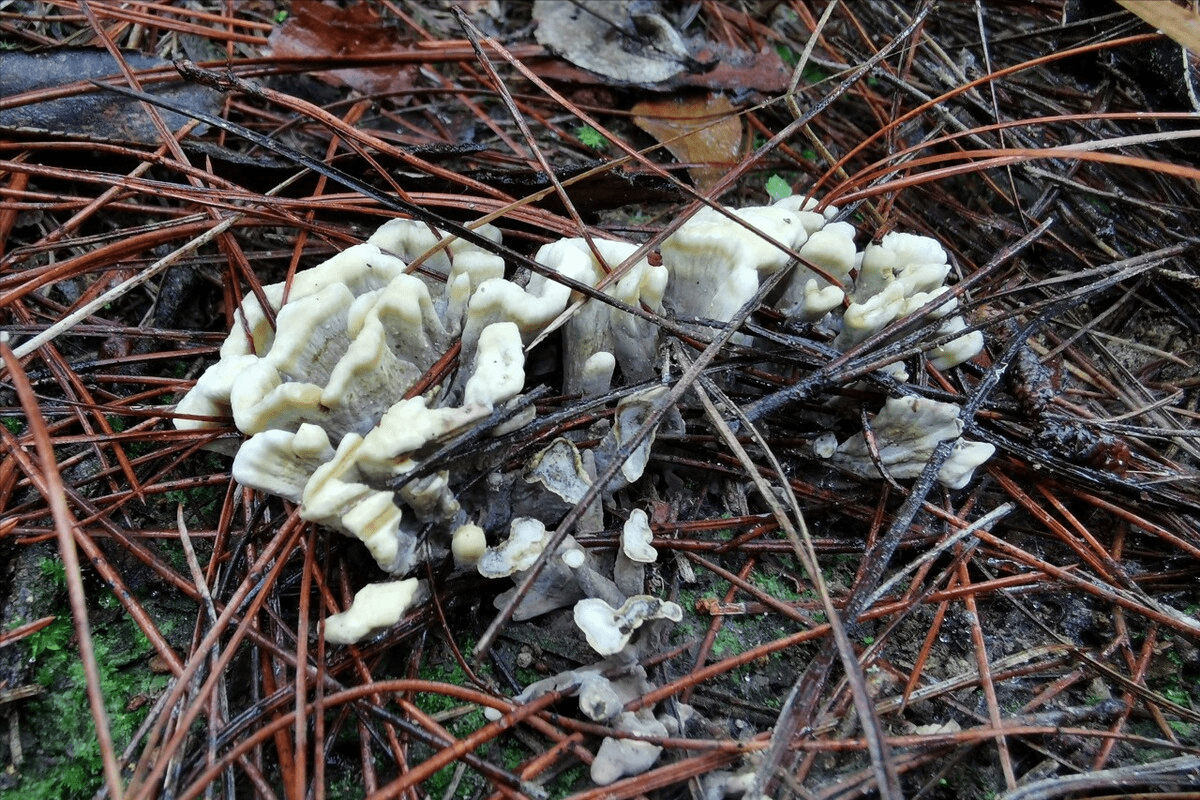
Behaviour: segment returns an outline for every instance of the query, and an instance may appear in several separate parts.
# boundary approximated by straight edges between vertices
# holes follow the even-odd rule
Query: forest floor
[[[267,0],[142,3],[0,0],[0,438],[0,798],[704,798],[1023,798],[1137,796],[1200,790],[1200,87],[1187,7],[1154,2],[1152,25],[1116,4],[1039,3],[550,3]],[[703,206],[762,207],[789,195],[810,196],[855,228],[858,250],[896,230],[932,237],[946,250],[962,322],[985,337],[982,353],[939,370],[926,355],[942,323],[903,314],[856,343],[838,335],[843,306],[821,319],[788,318],[774,293],[728,323],[701,325],[649,304],[640,309],[658,346],[647,374],[671,399],[637,480],[595,499],[540,506],[547,529],[571,534],[606,581],[631,512],[647,512],[657,559],[640,569],[640,592],[678,607],[680,620],[646,623],[621,655],[602,661],[564,608],[517,621],[502,597],[514,581],[486,579],[432,548],[415,570],[425,593],[400,622],[352,646],[325,643],[321,626],[364,586],[387,578],[358,542],[301,518],[299,504],[234,482],[229,454],[244,439],[227,416],[177,430],[176,405],[217,358],[241,302],[365,239],[388,219],[412,217],[451,232],[484,216],[504,234],[506,276],[523,284],[539,246],[571,235],[632,242],[658,263],[661,245]],[[524,391],[536,396],[534,420],[492,439],[459,429],[414,456],[448,483],[493,545],[504,539],[533,457],[561,436],[592,458],[621,403],[638,395],[628,363],[600,400],[565,389],[565,326],[527,350]],[[869,432],[889,395],[957,406],[966,439],[996,448],[961,489],[937,482],[938,463],[905,476],[880,473],[878,440],[858,471],[821,455],[821,440]],[[578,675],[590,666],[632,690],[619,716],[587,714]],[[635,740],[651,762],[601,786],[592,777],[600,750]],[[417,384],[431,397],[455,383],[457,340]],[[534,703],[512,702],[529,684],[561,677]],[[660,726],[630,740],[628,718]]]

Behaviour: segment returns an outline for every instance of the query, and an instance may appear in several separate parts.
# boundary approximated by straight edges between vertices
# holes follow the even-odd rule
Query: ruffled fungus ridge
[[[897,319],[910,313],[948,291],[942,284],[951,270],[944,248],[933,238],[894,231],[859,252],[854,245],[855,229],[847,223],[831,221],[838,209],[829,206],[824,214],[815,212],[816,202],[792,195],[769,206],[726,210],[729,216],[713,208],[703,208],[662,244],[663,263],[670,274],[664,302],[679,315],[727,322],[757,291],[762,279],[786,266],[791,248],[802,260],[770,299],[785,317],[814,323],[825,318],[840,331],[832,344],[844,352]],[[983,348],[983,335],[975,330],[930,351],[929,358],[939,370],[955,366],[977,355]],[[950,298],[929,317],[945,320],[937,332],[939,336],[954,333],[967,327],[961,316],[949,317],[958,303]]]
[[[626,600],[618,609],[599,598],[587,598],[575,604],[573,613],[576,624],[583,632],[591,648],[601,655],[612,655],[621,651],[629,642],[635,631],[650,620],[665,619],[675,622],[682,620],[682,610],[677,604],[647,595],[634,595]]]
[[[786,249],[796,249],[807,241],[809,232],[796,212],[784,206],[769,206],[727,210],[732,217],[712,208],[702,208],[661,245],[663,263],[671,273],[664,300],[678,315],[727,322],[757,292],[761,279],[783,268],[790,260]]]
[[[835,207],[817,214],[815,201],[791,195],[770,206],[730,210],[730,216],[710,208],[697,213],[662,244],[663,264],[671,272],[664,302],[677,313],[725,322],[757,292],[761,279],[786,266],[790,247],[802,260],[769,299],[787,318],[819,324],[836,332],[832,345],[845,352],[895,321],[950,293],[943,284],[951,269],[946,252],[934,238],[893,231],[858,252],[854,244],[855,229],[847,223],[833,221]],[[920,473],[938,441],[956,439],[951,456],[939,473],[939,481],[952,488],[962,488],[994,450],[992,446],[962,440],[957,406],[912,398],[890,400],[874,422],[889,442],[884,463],[894,478],[911,478]],[[814,451],[865,477],[879,477],[860,433],[837,447],[825,436]],[[930,349],[925,355],[936,369],[949,369],[977,356],[984,347],[983,333],[973,330]],[[934,334],[940,338],[966,330],[968,324],[957,314],[957,299],[949,296],[925,315],[939,323]],[[883,370],[900,382],[909,380],[903,363],[893,364]]]
[[[623,777],[642,774],[652,767],[663,750],[662,746],[651,742],[628,738],[605,737],[590,768],[590,776],[596,784],[605,785],[613,783]],[[622,732],[641,736],[664,738],[668,735],[667,727],[645,710],[635,712],[622,711],[613,723],[613,727]]]
[[[249,295],[235,314],[236,324],[221,349],[222,359],[207,370],[177,408],[182,414],[229,418],[248,439],[237,448],[218,445],[235,454],[233,473],[242,484],[301,503],[300,516],[362,540],[383,570],[404,575],[421,559],[415,533],[422,522],[442,524],[434,546],[448,544],[450,524],[461,511],[444,472],[425,476],[393,492],[388,486],[414,469],[418,450],[489,416],[496,407],[520,395],[525,381],[523,344],[566,307],[569,289],[547,279],[525,290],[503,279],[503,260],[416,222],[393,219],[364,242],[294,276],[284,304],[284,283],[265,286],[263,294],[276,312],[276,327],[271,328],[257,298]],[[462,368],[452,381],[421,396],[403,397],[461,334],[463,343]],[[218,428],[220,421],[179,419],[176,424],[183,429]],[[410,275],[406,263],[424,256],[420,272]],[[498,241],[499,231],[487,225],[481,231]]]
[[[640,383],[653,377],[658,347],[658,327],[649,321],[623,312],[605,303],[593,301],[583,305],[566,323],[564,371],[564,391],[569,393],[598,394],[607,390],[609,381],[600,376],[606,372],[609,380],[615,366],[620,363],[625,383]],[[638,248],[633,244],[592,238],[595,254],[583,238],[570,238],[550,243],[539,248],[536,260],[562,274],[569,274],[591,285],[599,285],[607,272],[629,259]],[[620,277],[602,289],[606,294],[632,306],[644,305],[654,312],[661,312],[664,293],[668,284],[668,269],[663,266],[651,266],[645,257],[624,268]],[[570,298],[572,302],[581,298],[575,295]],[[596,257],[596,253],[604,260],[603,265]]]
[[[643,563],[652,563],[656,561],[658,554],[656,549],[652,546],[653,535],[646,512],[641,509],[635,509],[630,512],[629,518],[623,526],[621,537],[621,553],[632,561]]]
[[[305,342],[302,331],[329,325],[328,317],[341,315],[342,307],[327,310],[320,304],[296,305],[301,301],[333,286],[332,302],[338,303],[345,298],[344,289],[353,300],[389,285],[393,279],[404,275],[408,261],[442,239],[426,226],[405,220],[394,220],[381,227],[367,242],[353,246],[310,268],[296,273],[287,292],[288,314],[273,328],[255,295],[248,295],[234,313],[234,323],[220,350],[220,360],[203,374],[193,389],[178,403],[178,413],[229,418],[232,412],[231,397],[234,379],[241,381],[244,371],[258,364],[274,347],[279,326],[294,344],[284,344],[275,359],[277,371],[285,349]],[[431,267],[446,266],[448,276],[470,287],[472,275],[476,281],[503,274],[503,261],[471,244],[456,240],[430,260]],[[441,302],[436,314],[423,316],[422,321],[441,328],[443,319],[452,324],[447,336],[458,332],[465,309],[465,299],[456,317],[451,311],[448,285],[431,281]],[[263,295],[273,311],[283,314],[285,282],[263,286]],[[219,421],[179,419],[175,423],[178,429],[206,429],[222,427]],[[409,356],[437,358],[436,347],[426,348],[407,348]],[[386,327],[393,335],[412,330],[411,324]],[[498,241],[499,230],[487,225],[480,232]],[[337,338],[357,335],[358,329],[340,331],[330,328]],[[451,270],[446,251],[455,256],[456,270]],[[268,373],[256,377],[258,381],[272,381]],[[236,447],[216,447],[223,451],[236,451]],[[271,390],[259,390],[260,400]],[[301,364],[283,366],[300,370]],[[417,364],[418,376],[425,370]]]
[[[896,319],[910,314],[949,291],[942,285],[950,270],[947,255],[939,243],[931,238],[903,232],[892,232],[885,235],[878,244],[871,243],[857,256],[858,270],[849,304],[843,315],[841,331],[833,345],[843,351],[864,340]],[[982,351],[983,335],[975,330],[930,351],[927,355],[938,369],[945,369],[960,364]],[[930,318],[945,320],[937,331],[938,336],[962,330],[967,326],[961,316],[947,317],[958,307],[955,298],[947,298],[946,302],[929,313]]]
[[[532,589],[515,609],[513,619],[519,621],[530,619],[572,604],[584,596],[585,591],[578,578],[579,571],[588,569],[587,556],[572,536],[567,535],[557,549],[555,557],[549,559],[536,578]],[[541,555],[549,541],[551,534],[540,520],[519,516],[511,522],[508,538],[483,552],[476,565],[477,571],[484,577],[496,579],[510,577],[519,585]],[[518,590],[514,588],[496,597],[495,605],[502,608]]]

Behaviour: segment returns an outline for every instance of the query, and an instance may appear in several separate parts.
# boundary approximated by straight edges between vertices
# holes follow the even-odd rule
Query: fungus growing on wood
[[[544,245],[535,258],[551,272],[532,274],[524,286],[505,278],[502,259],[415,221],[392,220],[367,240],[295,275],[289,288],[273,283],[261,292],[276,316],[274,329],[255,295],[244,299],[217,361],[177,407],[184,416],[231,417],[246,441],[216,440],[211,448],[234,454],[233,476],[242,484],[300,503],[300,516],[362,541],[381,569],[405,576],[424,560],[450,552],[459,568],[475,567],[482,575],[522,580],[551,537],[546,528],[587,493],[618,457],[617,473],[581,517],[581,531],[604,529],[602,503],[646,474],[658,424],[636,443],[632,435],[653,418],[681,431],[681,418],[664,385],[627,393],[617,403],[611,419],[592,428],[598,444],[585,448],[567,435],[552,442],[519,471],[488,480],[524,506],[525,512],[487,510],[458,496],[453,467],[416,471],[433,448],[517,401],[525,388],[526,347],[575,300],[583,303],[563,325],[563,391],[595,398],[607,391],[618,374],[626,383],[653,380],[659,363],[659,327],[555,281],[552,273],[595,286],[633,255],[635,245],[598,239],[564,239]],[[725,322],[756,293],[762,279],[786,267],[796,252],[802,259],[768,300],[787,316],[837,330],[833,345],[847,349],[895,319],[944,295],[949,261],[939,244],[930,238],[893,232],[857,253],[854,229],[811,201],[791,196],[770,206],[735,210],[732,219],[714,209],[704,209],[663,242],[661,267],[642,259],[629,264],[601,291],[625,304]],[[620,549],[599,561],[566,536],[515,613],[518,620],[574,605],[574,616],[589,643],[603,655],[620,652],[645,620],[681,618],[680,607],[643,594],[644,566],[657,556],[644,512],[634,510],[625,524]],[[961,488],[992,451],[991,446],[961,441],[957,407],[921,400],[888,402],[874,422],[884,464],[897,479],[917,475],[938,440],[959,439],[939,477],[948,487]],[[861,476],[876,474],[861,434],[835,447],[826,435],[813,449]],[[947,368],[974,356],[982,346],[982,334],[959,335],[927,354],[935,368]],[[406,395],[455,342],[462,342],[456,370],[421,394]],[[952,297],[928,314],[943,336],[966,328]],[[533,405],[490,431],[497,435],[531,421]],[[178,419],[183,429],[219,428],[220,419]],[[486,549],[487,530],[510,529],[507,541]],[[499,230],[484,225],[484,236],[499,242]]]
[[[641,509],[633,509],[630,514],[622,529],[621,542],[621,548],[624,555],[633,561],[641,563],[652,563],[656,561],[658,553],[652,545],[653,536],[646,512]]]
[[[451,543],[451,551],[456,566],[470,568],[476,566],[486,549],[486,535],[483,529],[477,525],[469,523],[457,527],[452,534]]]
[[[626,384],[652,379],[657,359],[658,327],[651,322],[594,299],[588,301],[572,315],[565,325],[564,392],[588,395],[606,392],[614,370],[619,363]],[[536,260],[562,274],[571,274],[592,285],[598,285],[605,276],[607,268],[614,269],[632,256],[638,247],[628,243],[593,238],[592,244],[605,263],[601,264],[584,239],[573,238],[554,241],[539,248]],[[664,292],[668,284],[668,270],[662,266],[651,266],[645,257],[626,267],[617,279],[603,288],[604,293],[628,305],[639,307],[643,304],[652,311],[661,313]],[[582,299],[581,295],[572,295],[571,302]]]

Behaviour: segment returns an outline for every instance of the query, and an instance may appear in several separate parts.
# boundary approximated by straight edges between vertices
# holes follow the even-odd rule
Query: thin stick
[[[67,315],[13,350],[16,359],[24,358],[108,304],[151,279],[174,264],[182,257],[194,251],[223,233],[242,219],[244,215],[239,213],[227,218],[157,261],[134,276],[111,288],[98,297]]]

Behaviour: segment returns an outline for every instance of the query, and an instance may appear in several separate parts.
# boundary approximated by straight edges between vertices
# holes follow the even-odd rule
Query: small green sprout
[[[585,146],[598,151],[602,151],[608,148],[609,142],[607,138],[594,128],[586,124],[575,129],[575,135]]]
[[[777,174],[773,174],[766,182],[765,189],[772,201],[777,202],[791,195],[792,193],[790,184],[783,178]]]

